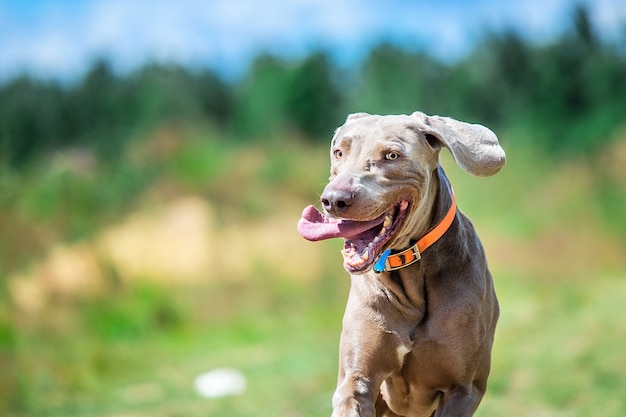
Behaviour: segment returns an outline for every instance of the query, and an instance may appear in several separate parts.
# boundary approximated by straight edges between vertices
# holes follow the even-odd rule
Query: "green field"
[[[349,283],[339,253],[340,242],[309,243],[298,237],[295,226],[303,207],[317,200],[327,178],[327,149],[279,135],[262,144],[246,145],[218,139],[210,130],[164,127],[131,144],[115,162],[100,163],[87,155],[59,154],[19,172],[1,169],[0,227],[4,235],[0,249],[0,410],[1,416],[117,416],[328,416],[336,375],[338,337]],[[489,388],[477,416],[626,416],[626,321],[623,314],[626,297],[626,177],[623,173],[626,137],[592,158],[553,160],[544,154],[538,155],[505,136],[502,140],[510,162],[495,178],[474,178],[455,167],[446,153],[442,159],[457,194],[459,207],[472,218],[485,244],[501,305]],[[243,372],[249,384],[242,396],[207,399],[195,394],[192,380],[201,373],[218,367],[233,367]]]

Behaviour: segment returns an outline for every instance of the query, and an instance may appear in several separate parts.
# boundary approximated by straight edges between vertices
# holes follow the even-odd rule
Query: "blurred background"
[[[328,177],[328,145],[334,129],[352,112],[409,113],[417,110],[486,125],[497,133],[508,156],[508,165],[495,177],[476,179],[460,170],[444,150],[441,160],[455,186],[460,208],[473,219],[486,248],[502,307],[489,390],[476,416],[626,416],[626,319],[626,4],[622,0],[400,1],[220,1],[4,1],[0,2],[0,416],[330,416],[341,320],[349,285],[339,251],[341,241],[310,243],[300,238],[295,227],[303,207],[316,201]],[[193,386],[201,373],[224,367],[237,369],[246,379],[245,392],[208,399]]]

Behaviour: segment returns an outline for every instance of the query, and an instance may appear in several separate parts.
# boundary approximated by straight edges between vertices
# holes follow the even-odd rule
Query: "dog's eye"
[[[399,152],[391,151],[385,155],[385,159],[390,161],[397,160],[400,156]]]
[[[333,151],[333,156],[337,159],[341,159],[342,155],[343,157],[343,152],[339,149],[337,149]]]

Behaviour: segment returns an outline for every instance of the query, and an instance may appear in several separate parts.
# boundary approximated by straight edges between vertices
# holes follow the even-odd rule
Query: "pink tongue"
[[[383,216],[371,221],[359,222],[361,221],[339,220],[333,219],[323,215],[312,205],[305,208],[302,213],[302,217],[298,223],[298,232],[306,239],[312,241],[316,241],[334,238],[352,238],[382,223]]]

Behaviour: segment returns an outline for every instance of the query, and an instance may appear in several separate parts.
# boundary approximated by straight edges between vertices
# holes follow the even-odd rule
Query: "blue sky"
[[[22,72],[46,78],[70,79],[81,75],[95,58],[107,57],[118,71],[129,71],[149,60],[210,67],[230,78],[240,75],[253,57],[262,51],[297,58],[319,47],[329,50],[338,63],[348,65],[364,57],[369,48],[383,39],[391,40],[406,47],[426,49],[444,59],[453,59],[463,55],[487,29],[497,30],[510,25],[535,41],[545,41],[561,32],[571,20],[572,10],[579,0],[326,0],[87,0],[0,0],[0,80],[10,78]],[[626,25],[626,0],[587,0],[593,21],[606,37],[617,37]]]

